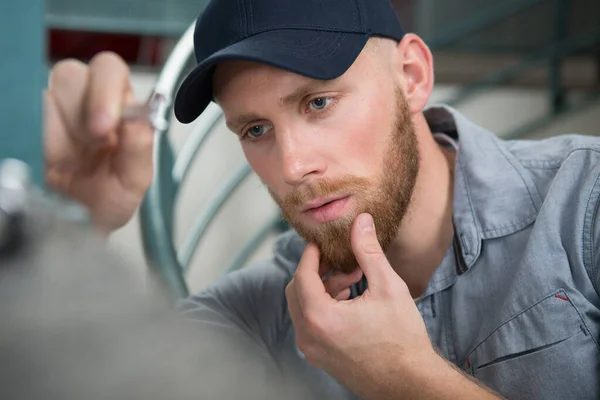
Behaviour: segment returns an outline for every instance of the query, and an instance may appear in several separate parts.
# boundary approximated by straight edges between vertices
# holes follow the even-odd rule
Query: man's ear
[[[400,74],[401,86],[403,90],[412,114],[420,113],[426,105],[432,92],[434,83],[433,58],[430,50],[421,38],[414,34],[409,33],[404,36],[397,46],[397,57],[395,66]]]

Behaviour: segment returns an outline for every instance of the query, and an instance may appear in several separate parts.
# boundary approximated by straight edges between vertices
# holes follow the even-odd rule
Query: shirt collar
[[[453,205],[455,228],[460,251],[467,268],[473,265],[480,254],[483,240],[496,238],[513,233],[534,222],[542,202],[541,197],[535,185],[521,164],[508,149],[506,143],[487,130],[475,124],[451,107],[435,104],[424,111],[425,117],[432,132],[443,132],[459,141],[459,147],[456,159]]]

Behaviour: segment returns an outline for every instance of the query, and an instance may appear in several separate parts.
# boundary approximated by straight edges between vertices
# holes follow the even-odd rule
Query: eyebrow
[[[251,113],[247,113],[249,114],[245,114],[238,116],[240,117],[235,118],[233,122],[227,121],[226,120],[226,124],[231,130],[235,131],[235,129],[253,121],[261,119],[261,117],[257,114]]]
[[[282,106],[287,106],[291,104],[295,104],[303,98],[312,92],[316,90],[317,86],[321,86],[325,83],[318,83],[311,81],[301,86],[290,94],[280,99],[279,102]]]
[[[288,106],[296,103],[319,87],[326,85],[328,81],[318,82],[311,81],[301,86],[291,93],[286,96],[279,99],[279,104],[282,106]],[[235,128],[242,126],[256,120],[263,119],[261,116],[255,113],[247,113],[239,116],[232,121],[226,123],[231,130],[235,130]]]

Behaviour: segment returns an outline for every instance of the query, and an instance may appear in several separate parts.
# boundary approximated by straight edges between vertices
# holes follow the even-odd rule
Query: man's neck
[[[422,142],[422,154],[426,154],[422,161],[410,209],[405,218],[396,239],[387,250],[386,254],[391,265],[408,286],[413,298],[418,298],[426,288],[434,272],[443,260],[445,254],[453,239],[452,207],[453,201],[454,171],[456,156],[455,151],[440,147],[431,136],[431,142],[428,138]]]

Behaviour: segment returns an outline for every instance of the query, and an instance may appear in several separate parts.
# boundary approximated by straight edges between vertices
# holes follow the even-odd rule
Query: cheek
[[[371,176],[377,173],[376,169],[378,164],[376,161],[382,158],[389,143],[388,139],[390,131],[389,118],[385,109],[374,107],[364,107],[359,107],[362,111],[346,115],[342,123],[345,129],[341,130],[336,146],[339,153],[344,156],[339,161],[347,173],[360,176]]]
[[[242,144],[242,150],[251,168],[254,172],[267,187],[272,190],[278,195],[282,194],[280,187],[282,182],[276,160],[273,154],[263,147],[250,144]]]

